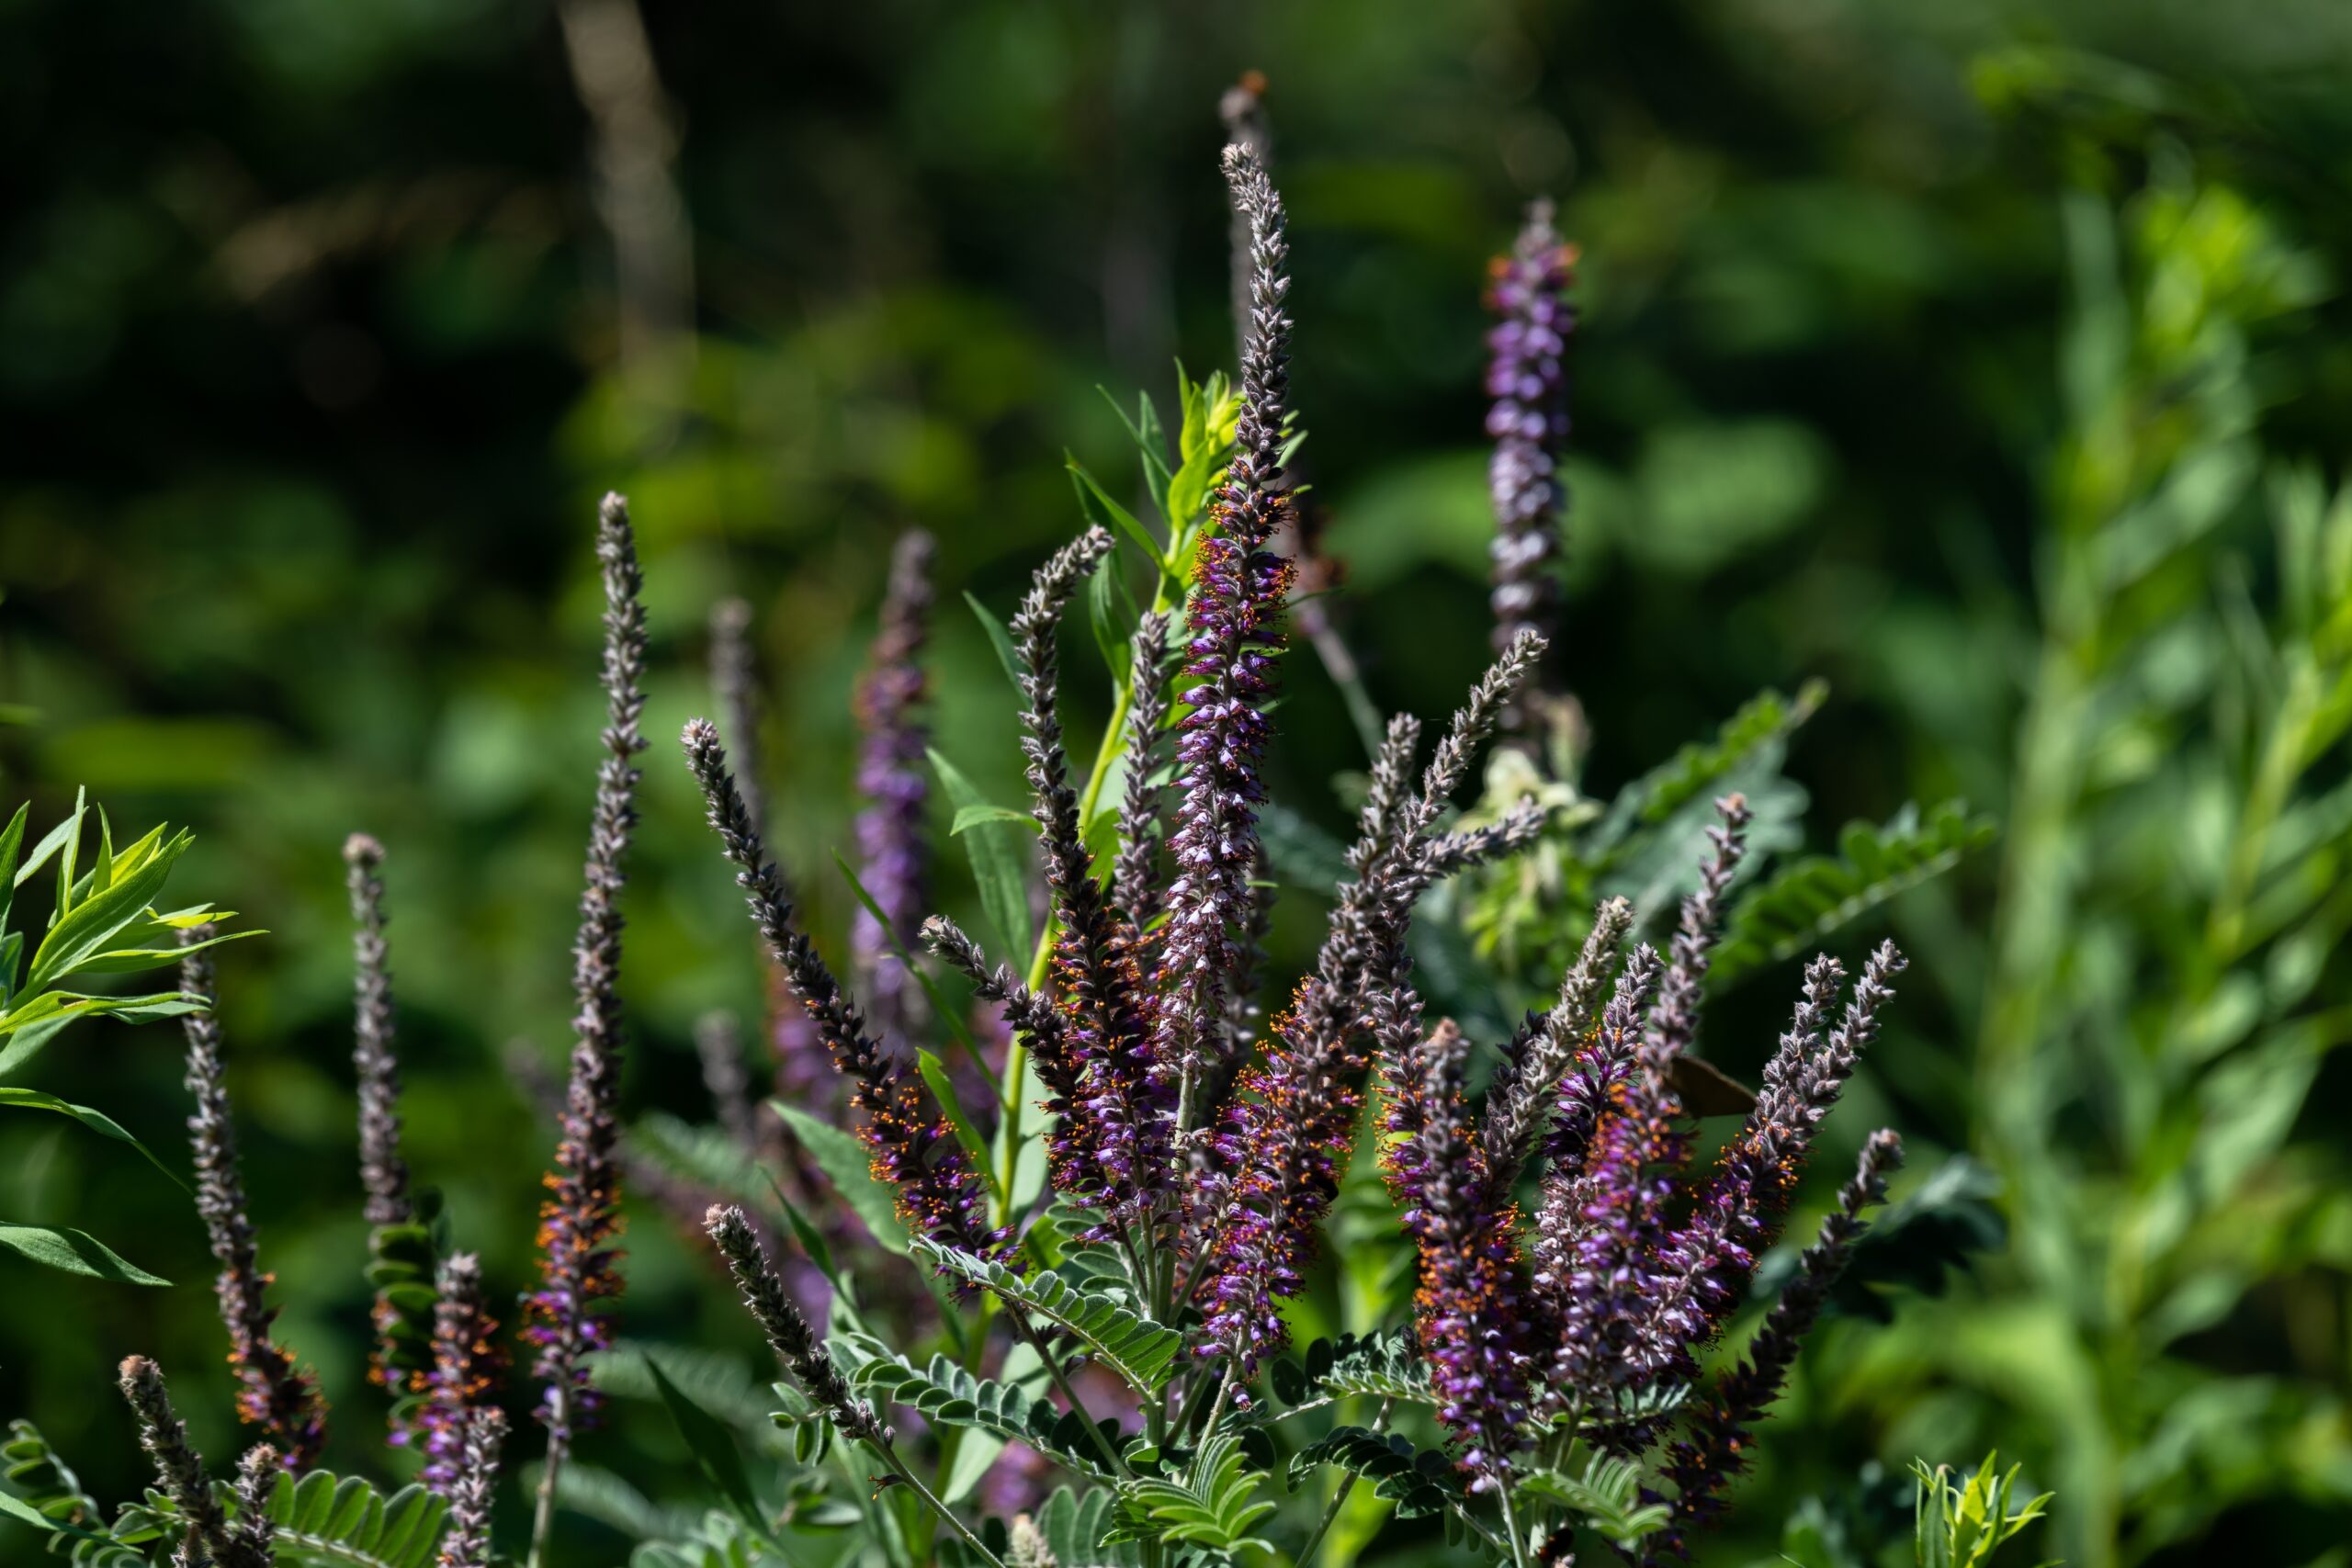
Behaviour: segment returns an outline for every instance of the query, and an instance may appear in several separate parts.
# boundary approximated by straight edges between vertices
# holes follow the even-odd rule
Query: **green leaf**
[[[1136,446],[1144,472],[1146,487],[1155,497],[1163,494],[1169,482],[1166,432],[1148,393],[1139,390],[1137,413],[1131,418],[1106,388],[1097,387],[1098,391],[1109,404]]]
[[[991,1195],[1000,1191],[996,1172],[992,1169],[989,1147],[961,1105],[940,1057],[926,1048],[918,1048],[917,1067]]]
[[[968,829],[986,823],[1006,823],[1018,825],[1035,835],[1042,831],[1033,815],[995,805],[982,804],[959,807],[956,812],[951,828],[951,837],[960,835]]]
[[[1546,1469],[1522,1474],[1519,1483],[1521,1493],[1549,1500],[1583,1516],[1586,1525],[1623,1550],[1630,1551],[1641,1539],[1663,1527],[1671,1518],[1671,1509],[1663,1503],[1643,1501],[1640,1469],[1631,1461],[1594,1453],[1580,1476]]]
[[[1001,666],[1017,694],[1022,690],[1022,674],[1020,661],[1008,630],[1003,623],[983,605],[978,598],[967,591],[964,598],[981,625],[999,658]]]
[[[10,1422],[8,1441],[0,1447],[6,1480],[27,1495],[0,1491],[0,1511],[45,1531],[100,1546],[102,1553],[91,1558],[77,1551],[75,1559],[108,1564],[140,1562],[138,1555],[116,1545],[116,1537],[96,1532],[104,1529],[99,1505],[85,1491],[77,1474],[50,1446],[41,1432],[27,1420]]]
[[[1102,562],[1090,580],[1088,597],[1090,627],[1116,690],[1124,690],[1132,674],[1133,660],[1129,645],[1141,615],[1115,557]]]
[[[147,1148],[111,1118],[92,1108],[70,1103],[53,1095],[18,1088],[0,1087],[0,1109],[13,1108],[47,1111],[64,1115],[98,1133],[131,1146],[168,1179],[186,1191],[185,1184]]]
[[[964,839],[984,910],[1007,953],[1028,953],[1035,946],[1027,887],[1028,836],[1015,837],[1004,822],[995,819],[973,825]],[[991,806],[967,776],[934,749],[927,753],[953,804],[959,809]]]
[[[899,1249],[905,1246],[906,1231],[896,1212],[896,1194],[871,1173],[871,1154],[857,1137],[779,1100],[768,1103],[787,1122],[800,1145],[830,1179],[835,1190],[871,1233],[885,1246]]]
[[[104,950],[113,937],[140,916],[161,891],[173,863],[193,840],[185,830],[162,842],[160,828],[148,837],[158,841],[151,852],[137,853],[141,845],[125,852],[107,886],[95,886],[87,897],[53,923],[34,955],[27,982],[28,988],[40,991],[75,971],[83,961]]]
[[[1292,1457],[1288,1472],[1294,1486],[1321,1464],[1336,1465],[1374,1483],[1374,1495],[1395,1506],[1397,1517],[1407,1519],[1434,1516],[1466,1505],[1466,1494],[1450,1459],[1440,1450],[1420,1450],[1405,1436],[1342,1425]]]
[[[279,1568],[428,1568],[437,1554],[441,1524],[447,1504],[418,1485],[406,1486],[387,1498],[364,1480],[315,1470],[300,1478],[282,1477],[271,1497],[267,1511],[276,1527],[275,1548]]]
[[[1883,827],[1851,822],[1841,834],[1839,856],[1807,856],[1785,863],[1735,904],[1713,960],[1712,976],[1720,984],[1814,950],[1830,935],[1905,891],[1957,865],[1964,856],[1993,842],[1997,831],[1990,817],[1972,816],[1963,802],[1951,800],[1932,808],[1923,825],[1917,806],[1907,806]]]
[[[1227,1553],[1250,1549],[1272,1551],[1271,1544],[1248,1533],[1258,1522],[1276,1511],[1276,1504],[1253,1497],[1264,1476],[1247,1470],[1238,1440],[1227,1431],[1205,1438],[1195,1453],[1189,1478],[1182,1482],[1148,1477],[1121,1484],[1117,1492],[1118,1534],[1126,1538],[1193,1544]]]
[[[849,1355],[864,1358],[849,1375],[855,1389],[875,1400],[915,1409],[933,1424],[973,1428],[1004,1440],[1024,1442],[1089,1477],[1108,1479],[1102,1455],[1080,1427],[1070,1426],[1047,1402],[1032,1398],[1013,1384],[978,1378],[944,1355],[934,1356],[922,1370],[865,1335],[840,1335],[835,1340]]]
[[[0,1050],[0,1077],[5,1077],[30,1060],[72,1021],[82,1017],[107,1016],[133,1023],[203,1010],[201,1003],[177,991],[134,997],[96,997],[51,991],[37,997],[0,1018],[0,1036],[8,1042]]]
[[[57,1269],[118,1282],[165,1287],[171,1283],[128,1262],[83,1231],[0,1223],[0,1247],[6,1247],[31,1260]]]
[[[1612,847],[1639,825],[1656,826],[1701,796],[1764,748],[1786,737],[1816,711],[1827,694],[1826,683],[1809,681],[1792,700],[1772,691],[1762,692],[1726,721],[1712,742],[1687,744],[1666,763],[1628,785],[1615,799],[1595,831],[1596,847]]]
[[[910,1241],[910,1250],[920,1258],[996,1293],[1005,1302],[1051,1322],[1088,1344],[1098,1362],[1148,1398],[1168,1382],[1182,1337],[1174,1329],[1131,1312],[1125,1304],[1103,1293],[1077,1290],[1057,1275],[1045,1272],[1026,1280],[1007,1268],[917,1236]]]
[[[761,1511],[733,1438],[726,1427],[685,1396],[650,1355],[642,1359],[643,1367],[652,1381],[664,1405],[703,1474],[748,1525],[760,1529]]]
[[[1111,496],[1074,457],[1066,453],[1066,465],[1073,482],[1082,513],[1090,524],[1125,533],[1163,573],[1171,571],[1164,548],[1142,524]]]
[[[86,790],[77,790],[76,803],[70,816],[58,823],[15,868],[11,880],[12,887],[20,886],[33,875],[69,841],[77,838],[87,809]]]
[[[1112,1493],[1094,1489],[1080,1495],[1065,1486],[1057,1489],[1035,1516],[1035,1521],[1057,1562],[1067,1568],[1140,1568],[1142,1554],[1135,1542],[1106,1540],[1112,1529],[1115,1503]]]
[[[1314,1380],[1328,1393],[1436,1404],[1425,1361],[1402,1333],[1386,1333],[1359,1337],[1344,1337],[1333,1346],[1330,1362]]]

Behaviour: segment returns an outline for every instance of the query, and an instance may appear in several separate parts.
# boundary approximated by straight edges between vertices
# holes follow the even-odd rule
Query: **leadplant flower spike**
[[[1566,496],[1556,466],[1570,426],[1566,355],[1575,324],[1575,310],[1566,299],[1576,254],[1555,232],[1550,201],[1534,201],[1510,254],[1494,260],[1487,304],[1499,320],[1487,336],[1490,355],[1485,388],[1491,401],[1486,428],[1494,444],[1488,465],[1489,489],[1497,530],[1491,547],[1493,638],[1498,651],[1524,630],[1555,637],[1559,594],[1556,560],[1561,551],[1560,522]]]
[[[1119,844],[1112,881],[1114,901],[1136,932],[1148,931],[1159,913],[1156,873],[1161,841],[1160,807],[1163,790],[1156,779],[1163,750],[1162,735],[1170,709],[1168,660],[1170,618],[1163,613],[1148,613],[1140,618],[1134,638],[1123,795],[1119,817]]]
[[[551,1517],[556,1482],[574,1434],[594,1418],[597,1402],[584,1359],[610,1344],[611,1327],[599,1307],[622,1290],[612,1242],[620,1225],[616,1108],[622,1044],[621,964],[623,863],[637,819],[635,802],[646,640],[641,580],[627,504],[618,494],[607,494],[600,509],[596,550],[605,592],[603,681],[607,705],[574,954],[575,1037],[557,1149],[538,1234],[540,1283],[526,1303],[524,1336],[535,1351],[533,1373],[543,1390],[537,1414],[548,1435],[531,1553],[537,1561]]]
[[[1884,1198],[1886,1179],[1902,1166],[1902,1142],[1894,1132],[1881,1129],[1866,1140],[1853,1178],[1841,1189],[1838,1207],[1824,1220],[1817,1240],[1804,1252],[1795,1275],[1775,1302],[1740,1363],[1722,1377],[1685,1436],[1670,1445],[1666,1473],[1677,1487],[1672,1528],[1651,1539],[1649,1559],[1687,1553],[1689,1528],[1710,1522],[1723,1512],[1723,1490],[1746,1465],[1752,1428],[1772,1404],[1866,1227],[1861,1215]]]
[[[794,905],[780,872],[769,862],[747,816],[717,731],[706,719],[694,719],[684,728],[683,746],[725,854],[734,864],[752,915],[781,974],[852,1086],[852,1102],[862,1117],[859,1134],[873,1156],[876,1176],[896,1188],[900,1213],[911,1228],[949,1247],[993,1258],[1009,1255],[1010,1233],[990,1227],[980,1180],[914,1074],[874,1037],[861,1011],[795,922]]]
[[[458,1253],[446,1260],[439,1270],[431,1367],[424,1373],[424,1399],[413,1419],[425,1461],[420,1480],[435,1494],[450,1497],[460,1480],[469,1430],[476,1418],[492,1405],[508,1368],[498,1337],[498,1322],[486,1309],[480,1261],[473,1254]]]
[[[501,1454],[509,1429],[504,1411],[486,1405],[470,1415],[464,1428],[462,1446],[437,1558],[438,1568],[492,1568],[492,1527]]]
[[[324,1442],[326,1404],[313,1372],[300,1368],[271,1335],[276,1311],[266,1299],[274,1276],[261,1270],[239,1158],[227,1086],[214,972],[209,951],[198,945],[214,934],[209,924],[182,931],[181,989],[203,1004],[183,1019],[188,1048],[187,1083],[196,1105],[188,1124],[197,1178],[197,1205],[220,1269],[215,1289],[231,1347],[228,1358],[241,1386],[238,1406],[242,1419],[264,1428],[289,1471],[300,1472],[316,1462]]]
[[[1101,1240],[1140,1222],[1150,1225],[1171,1193],[1170,1145],[1175,1084],[1161,1068],[1152,1027],[1154,1002],[1136,957],[1136,933],[1094,874],[1067,761],[1058,715],[1057,632],[1063,611],[1079,583],[1103,564],[1114,543],[1107,531],[1094,527],[1056,554],[1040,570],[1010,626],[1022,669],[1023,750],[1059,935],[1054,955],[1064,1027],[1049,1039],[1059,1049],[1051,1060],[1033,1043],[1032,1061],[1056,1098],[1048,1109],[1057,1121],[1049,1156],[1059,1191],[1105,1216]]]
[[[119,1365],[119,1385],[132,1412],[141,1445],[154,1466],[157,1488],[175,1504],[188,1533],[182,1561],[210,1561],[227,1568],[239,1568],[229,1521],[213,1491],[202,1460],[190,1444],[185,1426],[174,1411],[161,1370],[149,1359],[132,1355]]]
[[[706,1230],[727,1266],[746,1307],[801,1392],[827,1414],[843,1434],[854,1439],[879,1441],[888,1436],[871,1406],[855,1396],[826,1351],[824,1341],[786,1293],[743,1211],[732,1205],[712,1205],[706,1217]]]
[[[1474,688],[1415,788],[1412,774],[1420,728],[1408,716],[1394,719],[1374,767],[1349,864],[1354,879],[1342,885],[1314,972],[1300,986],[1289,1009],[1274,1021],[1267,1058],[1241,1077],[1239,1097],[1217,1110],[1199,1145],[1190,1205],[1197,1261],[1189,1292],[1206,1318],[1200,1355],[1230,1358],[1243,1380],[1287,1337],[1275,1304],[1298,1292],[1351,1145],[1374,1042],[1364,1021],[1375,1004],[1400,985],[1410,964],[1404,947],[1414,904],[1439,867],[1432,828],[1500,710],[1543,650],[1532,635],[1517,643]]]
[[[1167,891],[1159,968],[1167,980],[1157,1021],[1157,1056],[1193,1083],[1224,1049],[1227,996],[1245,958],[1240,935],[1253,927],[1260,850],[1255,810],[1265,795],[1259,764],[1271,730],[1263,707],[1271,696],[1291,566],[1265,548],[1291,504],[1282,467],[1288,383],[1287,246],[1283,205],[1253,153],[1238,144],[1226,149],[1225,168],[1236,209],[1251,225],[1251,331],[1242,361],[1235,449],[1194,560],[1192,590],[1186,603],[1185,707],[1177,750],[1181,799],[1170,843],[1176,874]]]
[[[861,804],[854,823],[861,884],[888,919],[888,931],[862,905],[852,915],[852,976],[867,998],[869,1022],[885,1043],[900,1043],[920,1016],[920,992],[893,951],[893,943],[910,947],[924,912],[928,852],[923,820],[930,789],[925,760],[929,736],[922,716],[929,685],[921,660],[929,637],[933,595],[929,575],[935,550],[931,535],[913,529],[900,536],[894,548],[879,626],[855,699],[862,737],[855,783]]]
[[[371,1226],[403,1224],[413,1217],[408,1172],[401,1153],[400,1079],[395,1043],[381,870],[383,845],[368,835],[355,832],[343,849],[354,922],[355,994],[354,1064],[358,1089],[360,1161],[366,1197],[365,1216]]]
[[[254,1568],[272,1568],[277,1560],[275,1546],[276,1527],[268,1512],[269,1503],[284,1473],[278,1454],[272,1446],[263,1442],[248,1450],[240,1461],[235,1489],[239,1512],[232,1529],[225,1562],[247,1564]]]

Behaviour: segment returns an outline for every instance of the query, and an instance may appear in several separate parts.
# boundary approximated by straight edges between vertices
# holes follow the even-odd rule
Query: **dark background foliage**
[[[1350,581],[1330,605],[1384,706],[1442,712],[1485,659],[1479,288],[1527,197],[1553,193],[1583,254],[1565,671],[1598,735],[1588,779],[1604,794],[1767,686],[1826,677],[1833,696],[1791,754],[1824,843],[1841,822],[1954,794],[2005,817],[2053,528],[2069,286],[2064,194],[2112,204],[2165,177],[2223,185],[2330,276],[2352,250],[2352,14],[2339,6],[1731,0],[1579,3],[645,5],[659,94],[599,122],[556,8],[534,0],[181,0],[164,5],[0,3],[0,763],[43,825],[85,784],[129,827],[187,821],[199,839],[174,884],[272,931],[222,954],[224,1016],[266,1260],[281,1276],[285,1332],[339,1398],[338,1461],[360,1463],[379,1425],[360,1378],[366,1300],[347,1077],[347,932],[336,847],[356,827],[387,841],[414,1164],[504,1292],[522,1284],[548,1134],[499,1066],[510,1039],[557,1057],[596,720],[591,515],[606,487],[636,502],[655,642],[645,823],[629,897],[630,1105],[702,1113],[687,1026],[710,1005],[757,1006],[752,952],[667,737],[701,708],[706,608],[726,592],[752,599],[776,708],[765,751],[781,847],[836,942],[850,902],[829,861],[848,816],[849,694],[895,531],[918,524],[940,537],[939,744],[1002,800],[1016,795],[1010,700],[960,590],[1005,612],[1035,561],[1077,521],[1061,453],[1124,476],[1124,437],[1105,403],[1230,361],[1216,97],[1244,67],[1265,70],[1294,234],[1306,459]],[[1764,1552],[1802,1497],[1850,1495],[1863,1461],[1969,1460],[1997,1440],[2061,1490],[2056,1546],[2075,1562],[2308,1560],[2342,1536],[2352,1461],[2344,1402],[2352,1215],[2339,1126],[2345,1071],[2323,1066],[2290,1142],[2303,1183],[2273,1249],[2188,1359],[2267,1389],[2281,1446],[2240,1450],[2245,1404],[2117,1411],[2153,1342],[2104,1339],[2079,1400],[2038,1398],[2046,1282],[1994,1260],[1965,1298],[2013,1314],[1997,1373],[1952,1369],[1930,1318],[1839,1326],[1781,1418],[1726,1562]],[[180,1377],[200,1439],[227,1440],[202,1235],[182,1195],[70,1126],[0,1128],[0,1190],[18,1217],[92,1225],[177,1286],[148,1293],[14,1268],[0,1298],[0,1410],[35,1413],[104,1494],[130,1484],[132,1449],[107,1371],[139,1348]],[[1850,1119],[1891,1121],[1919,1146],[2004,1155],[1973,1091],[1996,855],[1897,909],[1922,964]],[[2251,329],[2246,379],[2266,457],[2341,466],[2352,380],[2340,299]],[[170,1147],[184,1112],[174,1032],[91,1027],[45,1057],[40,1082]],[[631,1222],[628,1336],[745,1344],[708,1268],[650,1210]],[[1331,823],[1360,749],[1320,669],[1295,656],[1274,768],[1284,802]],[[1752,1072],[1776,1029],[1779,983],[1735,992],[1713,1026],[1716,1059]],[[625,1419],[587,1457],[620,1470],[681,1465],[666,1427]],[[2260,586],[2266,527],[2255,504],[2237,525]],[[1305,910],[1279,934],[1294,964],[1313,934]],[[951,849],[943,897],[969,903]],[[2162,866],[2161,834],[2120,851]]]

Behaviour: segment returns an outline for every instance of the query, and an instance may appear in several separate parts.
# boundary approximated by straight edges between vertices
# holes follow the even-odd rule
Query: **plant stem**
[[[526,1561],[527,1568],[542,1568],[546,1545],[551,1529],[558,1477],[567,1454],[568,1439],[558,1436],[563,1429],[567,1419],[571,1377],[568,1371],[552,1383],[549,1390],[550,1411],[549,1436],[535,1505],[534,1520]]]
[[[1344,1473],[1326,1507],[1317,1527],[1295,1558],[1297,1568],[1310,1568],[1315,1554],[1358,1480],[1357,1474],[1351,1471]],[[1395,1401],[1393,1394],[1383,1399],[1370,1428],[1374,1434],[1383,1431],[1391,1415]]]
[[[898,1483],[911,1487],[938,1519],[949,1526],[984,1562],[997,1568],[1004,1568],[1002,1562],[911,1471],[899,1457],[889,1440],[885,1438],[861,1439],[884,1462],[888,1473]]]

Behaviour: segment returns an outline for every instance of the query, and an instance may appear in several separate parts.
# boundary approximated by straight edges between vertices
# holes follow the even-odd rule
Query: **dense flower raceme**
[[[195,946],[213,934],[210,926],[185,930],[180,988],[205,1004],[184,1020],[188,1048],[187,1082],[197,1107],[188,1122],[198,1182],[197,1201],[220,1270],[215,1288],[231,1346],[229,1359],[241,1385],[239,1410],[243,1419],[266,1429],[288,1470],[300,1472],[316,1462],[325,1439],[326,1404],[314,1373],[299,1366],[271,1335],[276,1311],[266,1300],[273,1276],[261,1270],[239,1162],[224,1065],[209,951]]]
[[[543,1389],[539,1417],[548,1431],[551,1472],[576,1430],[595,1413],[597,1394],[590,1383],[585,1357],[609,1345],[611,1329],[597,1305],[621,1290],[613,1241],[619,1225],[616,1109],[623,1020],[618,987],[623,921],[619,908],[625,854],[637,819],[635,801],[646,637],[639,571],[626,503],[615,494],[601,505],[597,550],[606,599],[603,679],[608,704],[574,955],[575,1036],[557,1154],[540,1218],[540,1283],[526,1302],[525,1337],[536,1350],[533,1370]]]
[[[1252,882],[1260,862],[1255,807],[1265,798],[1259,765],[1270,731],[1263,707],[1270,694],[1291,565],[1265,548],[1291,503],[1282,466],[1288,382],[1287,247],[1283,205],[1251,152],[1236,144],[1224,160],[1236,207],[1250,227],[1251,327],[1242,361],[1235,448],[1213,510],[1212,526],[1197,548],[1186,608],[1185,672],[1195,682],[1181,694],[1187,707],[1178,745],[1180,807],[1170,844],[1177,873],[1167,891],[1159,964],[1168,981],[1156,1023],[1158,1055],[1192,1082],[1228,1050],[1225,1029],[1229,991],[1247,958],[1240,936],[1255,925]]]
[[[1576,318],[1566,293],[1572,281],[1574,253],[1554,231],[1550,202],[1536,202],[1510,254],[1494,260],[1487,304],[1499,320],[1487,337],[1490,356],[1485,389],[1491,400],[1487,429],[1494,444],[1489,461],[1489,488],[1497,531],[1491,545],[1493,634],[1498,650],[1524,630],[1554,635],[1558,596],[1556,568],[1565,491],[1557,472],[1558,455],[1570,428],[1565,357]]]
[[[857,694],[856,712],[863,733],[854,784],[861,804],[854,824],[861,885],[888,919],[888,929],[862,906],[852,917],[853,973],[863,984],[870,1022],[885,1043],[902,1044],[909,1026],[919,1014],[920,994],[892,948],[910,946],[924,911],[926,758],[927,735],[922,714],[928,684],[920,659],[928,637],[933,595],[929,574],[934,549],[931,536],[916,529],[901,536],[894,549],[880,623]]]
[[[425,1461],[421,1480],[435,1493],[450,1496],[462,1478],[469,1431],[477,1418],[492,1405],[508,1367],[497,1338],[498,1324],[485,1307],[479,1259],[462,1252],[445,1260],[438,1276],[432,1364],[424,1374],[424,1398],[413,1419]]]
[[[873,1156],[875,1175],[895,1189],[902,1216],[915,1232],[981,1257],[1003,1256],[1010,1233],[990,1226],[981,1181],[910,1065],[890,1054],[872,1033],[862,1012],[797,925],[793,900],[749,819],[717,730],[705,719],[687,724],[682,739],[690,769],[704,795],[709,817],[775,964],[852,1086],[851,1103],[860,1117],[859,1134]]]

